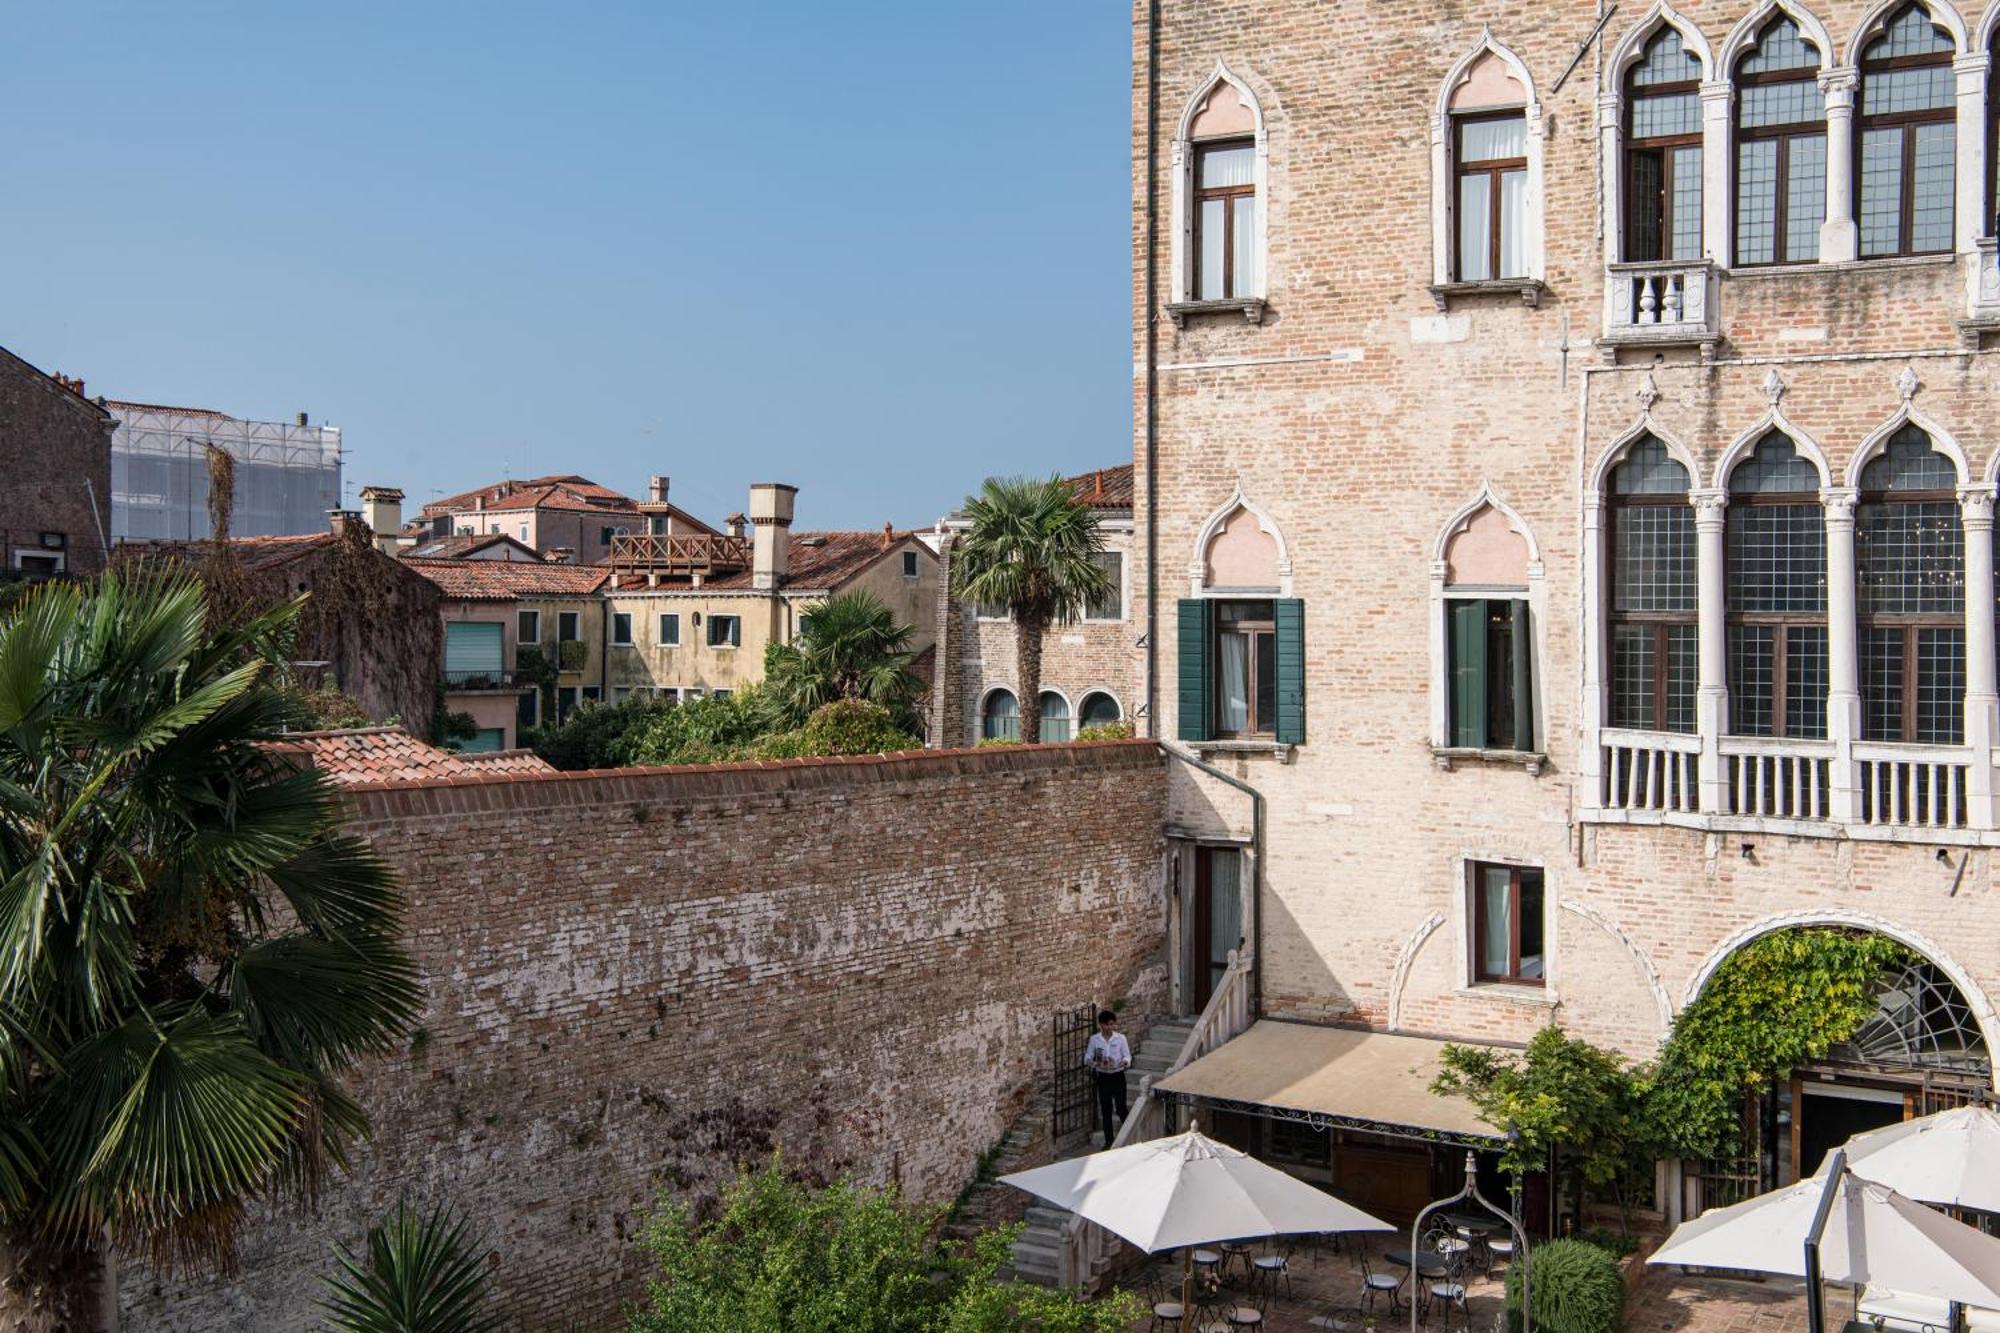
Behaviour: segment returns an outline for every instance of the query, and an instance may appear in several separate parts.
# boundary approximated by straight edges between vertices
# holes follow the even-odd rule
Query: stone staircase
[[[1067,1211],[1031,1201],[1023,1217],[1026,1227],[1014,1245],[1012,1269],[1021,1280],[1047,1286],[1058,1286],[1064,1235],[1073,1215]],[[1134,1054],[1128,1080],[1128,1104],[1136,1102],[1143,1077],[1158,1078],[1166,1072],[1192,1031],[1192,1022],[1163,1021],[1152,1024]],[[1093,1131],[1066,1152],[1053,1153],[1048,1160],[1060,1160],[1098,1150],[1101,1142]],[[1040,1101],[1044,1139],[1052,1101],[1046,1094]]]

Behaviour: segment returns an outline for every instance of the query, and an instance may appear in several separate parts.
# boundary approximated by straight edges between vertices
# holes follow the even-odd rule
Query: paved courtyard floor
[[[1649,1274],[1627,1305],[1625,1327],[1635,1333],[1804,1333],[1806,1323],[1803,1285],[1786,1279],[1763,1282],[1684,1277],[1670,1269]],[[1366,1243],[1369,1262],[1376,1272],[1399,1273],[1384,1261],[1383,1251],[1396,1243],[1383,1236],[1368,1242],[1349,1236],[1340,1252],[1292,1251],[1287,1257],[1291,1282],[1247,1284],[1236,1266],[1217,1295],[1218,1306],[1247,1305],[1263,1311],[1262,1327],[1272,1333],[1359,1333],[1371,1326],[1361,1309],[1362,1275],[1357,1246]],[[1499,1268],[1490,1278],[1476,1273],[1467,1286],[1466,1310],[1434,1311],[1419,1326],[1428,1333],[1502,1333],[1503,1290]],[[1119,1281],[1145,1299],[1149,1280],[1177,1293],[1181,1274],[1179,1259],[1162,1256]],[[1375,1300],[1371,1321],[1377,1333],[1408,1329],[1407,1282],[1393,1317],[1386,1299]],[[1828,1289],[1829,1324],[1847,1318],[1849,1297],[1844,1289]],[[1134,1325],[1134,1333],[1152,1333],[1155,1326],[1150,1314]],[[1252,1254],[1286,1253],[1259,1246]],[[1163,1324],[1161,1329],[1182,1333],[1177,1325]]]

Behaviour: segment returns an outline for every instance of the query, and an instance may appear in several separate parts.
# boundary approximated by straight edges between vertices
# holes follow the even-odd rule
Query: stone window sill
[[[1821,274],[1838,274],[1909,268],[1925,268],[1955,265],[1960,258],[1955,252],[1906,256],[1893,256],[1845,261],[1746,266],[1719,270],[1732,280],[1784,279]]]
[[[1291,762],[1296,747],[1292,744],[1266,739],[1243,738],[1239,739],[1217,739],[1185,743],[1199,754],[1268,755],[1287,765]]]
[[[1437,767],[1448,772],[1460,764],[1478,764],[1520,767],[1532,777],[1539,777],[1549,761],[1546,753],[1466,747],[1450,747],[1432,746],[1432,753]]]
[[[1498,1000],[1532,1007],[1555,1008],[1558,1003],[1557,998],[1548,987],[1523,985],[1504,982],[1474,982],[1457,988],[1457,993],[1464,996]]]
[[[1238,314],[1250,325],[1261,325],[1266,307],[1266,301],[1260,297],[1218,299],[1168,303],[1166,310],[1177,328],[1184,328],[1188,319],[1220,314]]]
[[[1528,308],[1536,308],[1547,289],[1541,280],[1530,278],[1510,278],[1504,279],[1434,284],[1428,290],[1439,312],[1446,312],[1452,301],[1487,296],[1515,296]]]

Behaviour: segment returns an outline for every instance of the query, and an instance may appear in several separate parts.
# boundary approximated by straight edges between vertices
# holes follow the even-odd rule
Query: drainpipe
[[[1250,1011],[1253,1022],[1263,1016],[1261,979],[1263,961],[1262,940],[1262,886],[1264,882],[1265,842],[1265,798],[1258,788],[1166,742],[1159,742],[1163,751],[1200,772],[1251,797],[1253,809],[1252,839],[1254,862],[1252,889],[1252,959]]]
[[[1157,356],[1155,326],[1157,275],[1157,161],[1156,128],[1159,111],[1159,0],[1150,0],[1148,18],[1146,161],[1145,247],[1142,324],[1145,360],[1144,456],[1146,485],[1147,608],[1144,665],[1146,734],[1157,738],[1158,578]]]

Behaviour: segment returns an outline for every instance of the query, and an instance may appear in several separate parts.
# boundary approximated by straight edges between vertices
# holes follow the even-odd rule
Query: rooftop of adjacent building
[[[586,596],[596,593],[609,576],[608,567],[562,564],[456,558],[428,558],[404,555],[401,564],[436,584],[447,598],[463,600],[512,600],[537,597]]]
[[[542,553],[510,536],[496,533],[480,534],[465,533],[442,537],[420,537],[411,545],[399,547],[397,554],[402,559],[431,559],[505,561],[520,563],[543,563],[544,557]]]
[[[529,750],[515,750],[463,753],[432,745],[393,725],[363,728],[301,732],[266,746],[272,752],[296,756],[341,786],[392,784],[480,775],[533,776],[557,771]]]
[[[338,539],[331,530],[299,535],[238,537],[229,539],[229,546],[241,568],[251,572],[263,572],[321,551],[330,550]],[[153,555],[195,560],[209,558],[215,545],[207,538],[189,541],[150,541],[122,543],[115,552],[124,559],[143,559]]]
[[[789,531],[789,566],[780,585],[787,592],[835,591],[908,542],[916,534],[885,524],[882,529],[871,531]],[[740,565],[706,574],[698,586],[684,573],[663,579],[655,586],[634,586],[617,589],[620,594],[651,592],[717,592],[753,590],[755,575],[747,549],[743,552]],[[918,545],[927,560],[935,558],[928,548]]]
[[[613,513],[636,516],[640,512],[636,500],[573,473],[525,479],[505,479],[424,504],[420,513],[433,517],[465,511],[517,511],[533,509],[550,509]]]
[[[1134,506],[1135,492],[1133,463],[1127,462],[1112,467],[1099,469],[1065,479],[1079,497],[1090,503],[1093,508],[1105,510],[1129,510]]]

